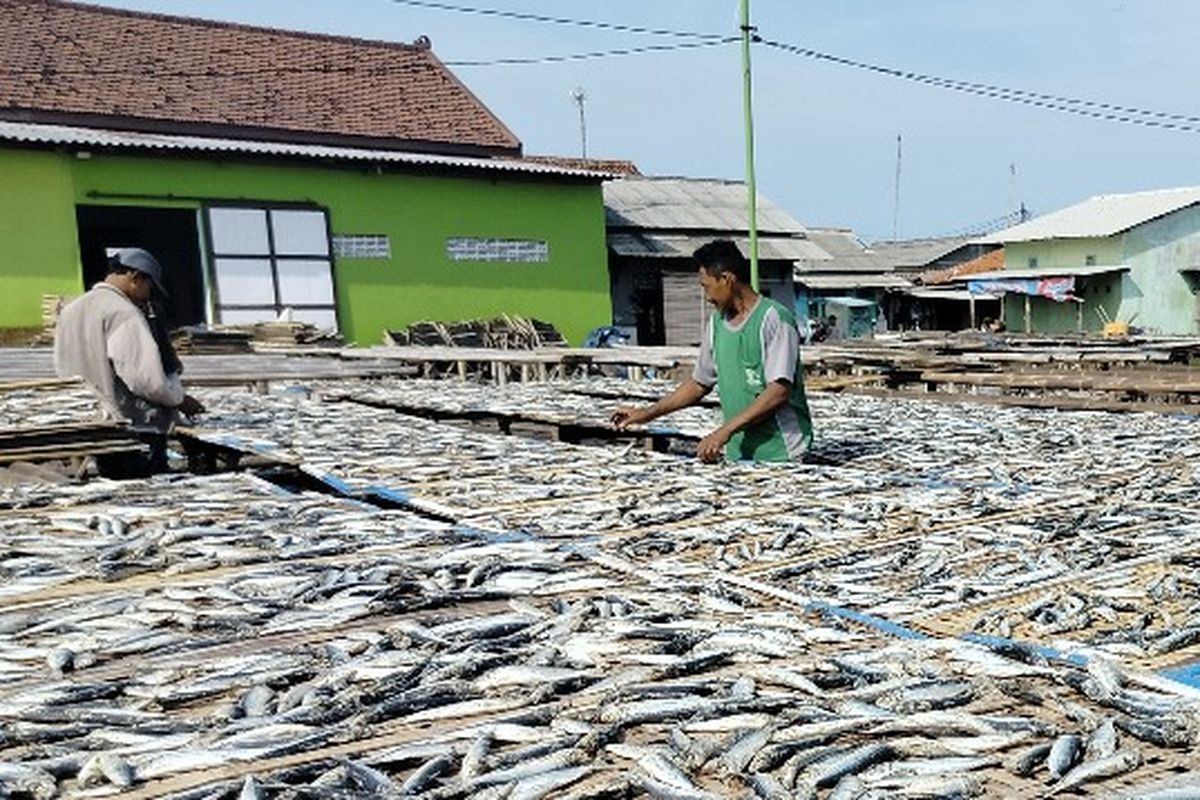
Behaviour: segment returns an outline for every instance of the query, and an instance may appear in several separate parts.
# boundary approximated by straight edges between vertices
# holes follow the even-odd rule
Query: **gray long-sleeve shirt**
[[[177,417],[175,409],[185,398],[179,374],[165,374],[157,345],[144,314],[119,288],[106,283],[102,283],[64,308],[57,322],[55,341],[55,366],[59,377],[82,377],[99,396],[106,415],[127,420],[136,428],[166,433]]]

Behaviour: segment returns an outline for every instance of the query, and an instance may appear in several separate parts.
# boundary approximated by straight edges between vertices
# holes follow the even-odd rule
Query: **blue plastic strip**
[[[310,475],[333,489],[340,494],[349,497],[355,497],[357,494],[350,486],[339,478],[329,473],[323,473],[309,472]]]
[[[391,489],[381,486],[369,486],[363,492],[368,495],[373,495],[380,498],[401,504],[411,505],[412,501],[410,495],[400,490]]]
[[[1022,649],[1036,654],[1046,659],[1069,663],[1082,667],[1086,666],[1088,660],[1086,656],[1079,654],[1066,654],[1061,651],[1049,646],[1019,641],[1009,638],[979,634],[968,632],[959,636],[962,640],[979,644],[992,648],[1008,646]]]
[[[537,537],[525,530],[507,531],[488,531],[468,526],[454,526],[456,531],[475,537],[488,542],[502,543],[531,541]]]
[[[1162,671],[1159,674],[1163,677],[1187,686],[1200,689],[1200,662]]]
[[[901,639],[914,640],[929,639],[928,635],[919,632],[877,616],[855,611],[837,606],[824,601],[814,601],[808,605],[813,609],[874,628],[884,633]]]

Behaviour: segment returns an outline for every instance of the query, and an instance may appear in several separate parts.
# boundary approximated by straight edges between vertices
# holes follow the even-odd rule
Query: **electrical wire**
[[[945,89],[1103,120],[1160,128],[1194,132],[1200,132],[1200,117],[1168,113],[1009,88],[986,84],[962,81],[892,68],[846,58],[799,46],[757,37],[754,41],[765,46],[800,56]]]
[[[1010,227],[1015,224],[1025,221],[1030,218],[1030,212],[1026,209],[1015,211],[981,222],[959,228],[947,233],[940,234],[932,238],[955,238],[967,236],[975,236],[990,233]]]
[[[317,66],[313,67],[269,67],[241,70],[225,70],[207,69],[198,71],[96,70],[68,70],[29,68],[4,70],[5,75],[30,75],[50,79],[58,76],[69,77],[154,78],[240,78],[290,74],[380,76],[409,71],[409,66],[385,67],[363,67],[358,65],[342,67]],[[532,65],[698,49],[719,46],[739,41],[738,37],[727,37],[719,39],[667,44],[660,44],[558,55],[530,57],[513,57],[483,60],[453,60],[442,62],[448,67],[463,67]]]
[[[395,4],[475,15],[587,28],[637,34],[699,39],[714,41],[725,39],[723,35],[717,34],[650,28],[624,24],[581,19],[551,16],[497,9],[458,5],[434,0],[388,0]]]
[[[1185,115],[948,78],[865,62],[755,35],[754,43],[787,53],[929,86],[1094,119],[1164,129],[1200,133],[1200,116]],[[684,50],[732,43],[740,38],[718,34],[658,28],[456,4],[439,0],[387,0],[393,4],[450,12],[634,34],[685,38],[693,41],[668,45],[654,45],[548,56],[446,61],[448,67],[512,66],[546,64]],[[281,67],[226,71],[213,70],[157,72],[144,70],[122,71],[73,71],[34,69],[4,69],[7,75],[39,75],[44,79],[67,75],[191,78],[247,77],[286,74],[386,75],[394,71],[386,68],[363,68],[353,67]]]
[[[523,58],[505,58],[489,60],[467,61],[450,61],[444,62],[448,67],[467,67],[524,65],[554,63],[609,57],[635,55],[656,52],[667,52],[712,47],[739,41],[738,37],[729,37],[723,39],[665,45],[650,45],[638,47],[566,55]]]

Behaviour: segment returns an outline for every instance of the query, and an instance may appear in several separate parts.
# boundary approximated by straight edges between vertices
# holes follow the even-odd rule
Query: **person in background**
[[[841,331],[838,327],[838,319],[836,315],[830,314],[825,324],[826,332],[825,341],[839,341],[842,337]]]
[[[693,256],[702,289],[714,312],[706,323],[698,360],[691,378],[680,384],[671,394],[648,407],[620,407],[611,417],[617,429],[647,422],[699,402],[714,386],[718,387],[724,423],[701,440],[696,453],[700,459],[711,463],[724,456],[730,460],[781,461],[800,460],[812,445],[812,425],[803,383],[803,368],[800,361],[799,334],[793,314],[784,305],[759,295],[750,285],[750,265],[733,242],[721,239],[700,247]]]
[[[830,331],[827,320],[824,318],[818,317],[812,324],[812,330],[809,340],[810,343],[819,343],[824,341],[829,337]]]
[[[169,341],[164,324],[152,301],[166,297],[162,265],[148,252],[139,248],[123,248],[109,257],[106,279],[64,308],[56,325],[54,361],[59,377],[81,377],[98,397],[103,418],[126,420],[149,448],[149,454],[114,454],[97,456],[97,468],[102,476],[113,478],[144,477],[167,469],[166,436],[181,414],[189,417],[204,411],[202,404],[185,393],[182,382],[182,366]]]

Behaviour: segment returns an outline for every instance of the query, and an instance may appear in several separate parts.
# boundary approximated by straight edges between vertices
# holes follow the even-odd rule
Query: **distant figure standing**
[[[803,368],[800,361],[799,335],[794,316],[784,305],[759,295],[750,285],[750,265],[732,241],[722,240],[703,245],[693,256],[702,289],[714,310],[705,327],[699,357],[691,378],[680,384],[671,394],[648,407],[621,407],[611,416],[617,428],[644,423],[699,402],[717,385],[725,423],[701,440],[696,455],[706,463],[720,460],[722,453],[730,460],[781,461],[800,460],[812,444],[812,425],[803,383]]]
[[[826,332],[825,341],[839,341],[843,338],[841,332],[838,326],[838,319],[836,315],[830,314],[826,322]]]
[[[114,478],[143,477],[166,469],[166,435],[181,413],[190,417],[205,410],[199,402],[184,392],[181,377],[182,367],[150,302],[155,295],[165,297],[162,266],[150,253],[139,248],[125,248],[110,256],[106,279],[64,308],[57,322],[55,340],[55,366],[60,377],[82,377],[98,397],[104,418],[127,420],[151,450],[149,456],[121,454],[97,456],[97,466],[102,476]]]

